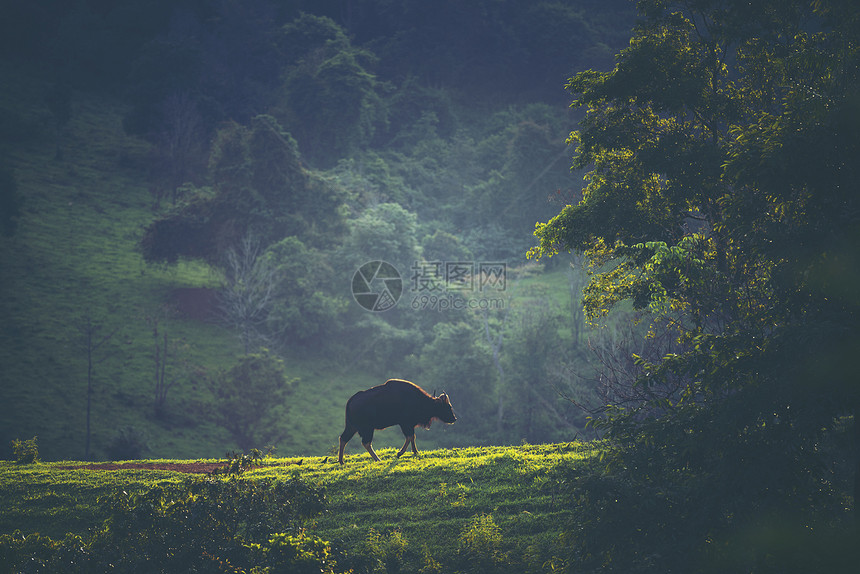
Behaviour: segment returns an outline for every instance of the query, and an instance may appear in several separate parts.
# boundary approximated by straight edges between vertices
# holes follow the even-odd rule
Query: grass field
[[[366,453],[349,455],[342,467],[334,457],[268,458],[263,465],[242,475],[249,480],[299,477],[326,490],[328,509],[307,526],[314,534],[348,548],[359,548],[369,544],[395,546],[414,555],[444,561],[444,556],[462,546],[464,531],[477,528],[490,532],[501,553],[515,553],[520,558],[532,554],[550,562],[559,546],[563,518],[571,509],[558,496],[560,470],[593,461],[594,445],[585,442],[533,446],[468,448],[427,451],[416,457],[408,455],[396,460],[394,448],[380,449],[381,463],[373,463]],[[57,538],[68,532],[82,534],[106,518],[99,499],[118,489],[133,491],[185,480],[187,474],[158,470],[88,470],[82,463],[58,462],[22,465],[0,461],[0,533],[35,532]],[[186,462],[161,460],[148,463]]]

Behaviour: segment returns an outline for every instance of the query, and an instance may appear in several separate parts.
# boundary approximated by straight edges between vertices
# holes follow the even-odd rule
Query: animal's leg
[[[345,441],[341,436],[339,443],[339,454],[338,456],[339,464],[343,465],[344,463],[344,449],[347,443],[347,441]]]
[[[413,452],[417,453],[417,449],[416,451],[414,443],[415,435],[413,434],[408,436],[407,436],[403,446],[398,452],[396,456],[398,457],[402,456],[405,452],[410,443],[412,444]]]
[[[418,455],[418,451],[415,442],[415,435],[413,434],[411,441],[412,450],[414,455]]]
[[[365,428],[358,431],[361,437],[363,445],[370,455],[374,461],[379,462],[380,460],[372,447],[372,443],[374,432],[373,428],[367,429]]]
[[[372,443],[363,443],[364,446],[372,458],[375,462],[380,462],[380,460],[378,456],[375,452],[372,446]]]
[[[347,427],[344,431],[340,436],[339,443],[339,453],[338,458],[340,465],[344,464],[343,455],[344,457],[344,449],[346,445],[355,433],[356,431],[347,426]]]

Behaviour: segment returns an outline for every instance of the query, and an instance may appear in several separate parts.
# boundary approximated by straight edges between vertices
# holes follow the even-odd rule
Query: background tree
[[[250,353],[252,347],[265,341],[266,337],[264,327],[273,302],[273,295],[279,279],[279,274],[268,258],[264,257],[258,239],[251,235],[247,235],[236,249],[228,249],[225,255],[224,278],[223,284],[219,292],[219,304],[224,322],[238,332],[246,355]]]
[[[561,401],[551,373],[557,363],[563,361],[563,351],[557,334],[562,327],[561,316],[546,299],[532,295],[519,298],[513,317],[509,320],[504,359],[506,379],[505,395],[507,404],[504,411],[504,428],[512,442],[525,441],[533,444],[561,440],[576,433],[567,411],[572,411],[569,404]]]
[[[95,321],[88,311],[78,322],[76,326],[80,336],[79,344],[86,358],[87,369],[86,406],[85,447],[84,460],[90,460],[92,399],[95,389],[95,366],[111,357],[113,353],[99,353],[103,346],[115,336],[121,327],[116,327],[105,333],[103,325]]]
[[[299,379],[286,377],[283,361],[264,348],[260,353],[245,354],[230,368],[216,373],[208,378],[208,385],[215,398],[213,414],[215,422],[229,432],[241,450],[246,453],[253,449],[273,444],[284,437],[283,417],[288,409],[286,400]]]
[[[198,258],[220,266],[226,252],[237,247],[247,233],[254,232],[262,249],[290,234],[310,243],[323,246],[331,245],[343,231],[343,213],[340,207],[344,198],[338,187],[306,172],[301,164],[295,140],[270,116],[256,116],[249,127],[233,122],[225,124],[217,133],[210,152],[208,174],[213,187],[195,188],[184,202],[168,209],[146,228],[140,244],[145,260],[175,262],[180,257]]]
[[[338,293],[339,278],[324,251],[307,246],[296,237],[287,237],[270,246],[265,255],[278,277],[272,299],[272,307],[268,315],[267,328],[271,335],[282,344],[324,345],[326,340],[342,328],[342,320],[349,303],[342,292]]]
[[[280,116],[295,134],[305,154],[317,163],[323,164],[369,143],[377,126],[385,122],[386,112],[380,93],[381,87],[371,69],[378,59],[369,51],[353,47],[345,32],[329,18],[304,14],[284,27],[280,45],[283,54],[292,62],[285,76],[284,90],[286,103]]]
[[[150,326],[153,339],[154,386],[153,391],[153,407],[156,418],[162,418],[166,417],[167,398],[169,391],[181,381],[176,370],[187,371],[187,361],[181,358],[180,353],[182,346],[175,340],[170,339],[168,330],[165,324],[166,310],[146,315],[146,323]]]
[[[188,92],[174,92],[166,97],[160,108],[160,122],[153,135],[155,146],[152,175],[156,208],[163,196],[169,196],[172,204],[176,204],[184,184],[199,182],[203,173],[206,159],[204,141],[206,130],[196,102]]]

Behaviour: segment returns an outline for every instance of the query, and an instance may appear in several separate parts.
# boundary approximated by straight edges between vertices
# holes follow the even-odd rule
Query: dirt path
[[[98,470],[132,470],[136,469],[145,470],[162,470],[186,473],[208,474],[220,468],[227,466],[225,462],[210,463],[198,462],[179,463],[165,462],[132,462],[128,463],[100,463],[58,467],[64,470],[77,470],[81,469]]]

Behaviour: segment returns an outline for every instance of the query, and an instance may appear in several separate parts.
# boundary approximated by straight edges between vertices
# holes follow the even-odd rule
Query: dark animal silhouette
[[[345,417],[345,429],[340,436],[339,455],[339,463],[343,464],[344,447],[355,434],[359,433],[362,443],[374,461],[380,460],[372,447],[374,430],[399,425],[406,439],[396,457],[401,457],[410,443],[414,454],[418,454],[415,442],[415,427],[419,425],[429,428],[435,418],[453,424],[456,420],[449,397],[443,392],[439,397],[433,397],[414,383],[398,379],[390,379],[383,384],[355,394],[347,401]]]

